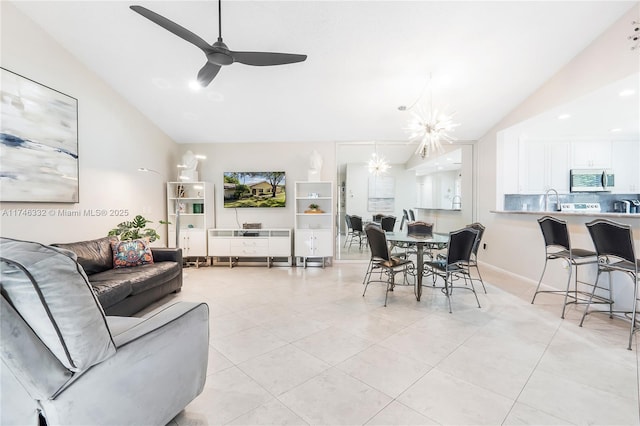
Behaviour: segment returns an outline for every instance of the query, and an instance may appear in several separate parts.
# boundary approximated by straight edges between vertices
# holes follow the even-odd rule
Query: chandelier
[[[424,158],[433,153],[442,151],[442,142],[452,143],[456,139],[448,134],[461,124],[453,122],[453,117],[456,113],[447,114],[438,112],[438,110],[433,108],[433,92],[430,83],[430,103],[428,113],[423,106],[418,106],[417,111],[411,111],[412,117],[409,121],[405,129],[409,134],[410,141],[419,143],[415,153]],[[412,109],[419,99],[408,109]],[[406,107],[401,107],[400,110],[406,110]],[[429,84],[431,81],[431,74],[429,78]]]
[[[391,167],[383,156],[379,156],[377,153],[373,153],[368,163],[368,169],[369,173],[378,176],[387,173]]]

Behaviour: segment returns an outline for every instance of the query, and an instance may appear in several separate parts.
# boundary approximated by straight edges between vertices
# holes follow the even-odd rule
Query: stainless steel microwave
[[[615,186],[615,176],[612,170],[606,169],[570,169],[570,192],[609,192],[613,190]]]

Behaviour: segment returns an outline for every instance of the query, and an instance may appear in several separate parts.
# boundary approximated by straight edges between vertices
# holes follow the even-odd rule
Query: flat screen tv
[[[224,208],[260,208],[285,207],[286,203],[285,180],[285,172],[224,172]]]

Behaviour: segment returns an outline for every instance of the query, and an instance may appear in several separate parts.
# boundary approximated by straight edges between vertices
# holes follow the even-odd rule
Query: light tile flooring
[[[185,269],[184,291],[163,300],[164,304],[180,300],[208,302],[210,309],[210,350],[208,376],[203,393],[172,421],[169,425],[339,425],[586,424],[619,425],[639,424],[638,345],[631,352],[626,349],[628,322],[590,314],[583,328],[578,327],[581,311],[571,305],[565,320],[560,319],[561,298],[553,295],[539,295],[535,305],[530,304],[534,286],[484,268],[487,294],[479,294],[482,309],[478,309],[470,291],[456,291],[453,296],[453,314],[448,313],[445,296],[438,290],[425,288],[421,302],[416,301],[411,287],[398,287],[389,297],[388,307],[383,307],[384,286],[373,284],[362,298],[362,279],[367,263],[336,263],[326,268],[203,267]]]

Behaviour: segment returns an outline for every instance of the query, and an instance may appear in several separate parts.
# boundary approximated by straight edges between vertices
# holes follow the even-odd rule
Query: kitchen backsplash
[[[601,212],[614,212],[614,202],[622,200],[640,200],[640,194],[620,194],[598,193],[573,193],[569,194],[559,194],[559,203],[600,203],[601,208]],[[505,194],[504,206],[504,210],[509,211],[545,211],[545,194]],[[549,195],[549,209],[554,209],[556,200],[554,192]]]

